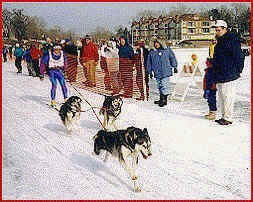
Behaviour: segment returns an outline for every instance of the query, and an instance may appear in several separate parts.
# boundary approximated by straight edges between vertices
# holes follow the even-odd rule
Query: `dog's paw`
[[[141,192],[142,191],[140,187],[138,186],[134,188],[134,192]]]

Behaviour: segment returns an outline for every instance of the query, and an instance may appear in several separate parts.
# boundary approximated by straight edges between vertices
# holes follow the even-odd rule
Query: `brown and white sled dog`
[[[76,128],[79,127],[80,115],[81,107],[81,103],[82,101],[80,97],[76,96],[72,96],[60,107],[59,114],[59,115],[63,123],[67,130],[67,135],[71,135],[72,131]]]
[[[145,160],[152,155],[151,150],[151,141],[147,130],[145,127],[143,130],[134,127],[130,127],[125,130],[119,130],[112,132],[108,132],[104,130],[100,130],[94,137],[94,153],[99,156],[101,149],[111,153],[115,157],[118,159],[119,163],[123,166],[130,176],[134,184],[134,192],[139,192],[142,190],[138,184],[138,176],[136,175],[136,171],[138,164],[138,160],[140,152]]]
[[[101,116],[101,113],[104,117],[103,123],[103,127],[107,130],[112,131],[117,130],[117,127],[115,121],[117,119],[121,112],[121,108],[123,103],[122,97],[121,99],[120,95],[116,95],[114,96],[105,96],[105,101],[104,99],[103,105],[99,113]],[[114,130],[111,129],[113,125],[114,129]]]

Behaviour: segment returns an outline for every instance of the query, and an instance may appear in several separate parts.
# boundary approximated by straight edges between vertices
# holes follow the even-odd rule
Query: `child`
[[[194,67],[195,66],[196,66],[198,62],[198,58],[196,54],[192,54],[191,59],[192,57],[192,61],[188,64],[185,64],[183,67],[183,72],[186,73],[193,73]]]
[[[206,63],[207,67],[205,70],[204,80],[203,82],[204,98],[207,99],[208,104],[209,108],[209,114],[205,115],[205,118],[209,120],[214,120],[216,117],[217,106],[216,105],[216,94],[217,88],[216,90],[216,85],[214,82],[214,74],[212,66],[210,60],[212,59],[208,58],[207,57]]]

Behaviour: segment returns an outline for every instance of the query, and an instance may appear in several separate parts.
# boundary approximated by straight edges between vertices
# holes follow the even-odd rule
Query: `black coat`
[[[239,64],[240,64],[241,50],[241,46],[239,38],[234,34],[230,32],[226,32],[222,37],[217,38],[217,43],[214,50],[214,57],[212,62],[214,69],[214,73],[215,83],[222,83],[232,81],[238,79],[242,70]]]

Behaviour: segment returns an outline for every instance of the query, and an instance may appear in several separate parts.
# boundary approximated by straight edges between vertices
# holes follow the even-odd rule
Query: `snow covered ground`
[[[98,157],[92,155],[93,147],[92,137],[102,128],[91,110],[81,115],[81,131],[68,138],[56,111],[48,108],[49,96],[51,85],[48,79],[41,81],[37,78],[28,77],[26,68],[23,75],[17,75],[15,66],[13,62],[4,63],[2,67],[2,87],[3,91],[2,108],[3,114],[2,147],[2,187],[3,199],[66,199],[122,199],[126,200],[137,199],[199,199],[203,200],[216,199],[250,199],[251,195],[250,173],[251,169],[250,104],[250,57],[246,57],[245,67],[241,77],[238,81],[238,88],[235,106],[235,122],[229,126],[221,126],[213,121],[204,120],[203,116],[208,110],[207,102],[202,98],[203,92],[199,89],[192,86],[184,102],[169,101],[166,107],[160,108],[152,103],[158,96],[154,80],[150,80],[151,92],[151,99],[145,102],[125,99],[118,124],[122,129],[132,125],[141,128],[147,127],[151,138],[153,155],[148,160],[140,159],[138,171],[140,184],[144,190],[140,193],[134,193],[131,181],[116,159],[111,159],[105,164],[102,160],[102,155]],[[197,53],[201,60],[203,71],[205,59],[208,53],[208,49],[176,49],[175,53],[179,63],[179,69],[190,58],[191,53]],[[94,106],[100,107],[104,97],[84,90],[80,90],[85,98]],[[172,91],[178,76],[174,76],[171,80],[171,91]],[[57,92],[58,101],[63,102],[59,86]],[[75,91],[69,87],[70,94],[74,95]],[[83,105],[83,109],[88,109],[88,105]]]

